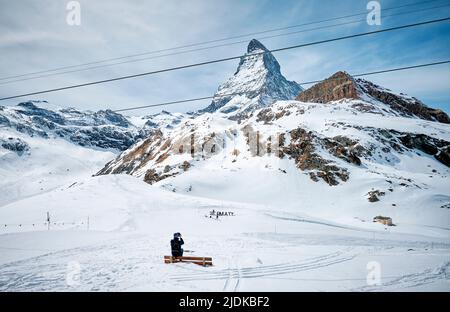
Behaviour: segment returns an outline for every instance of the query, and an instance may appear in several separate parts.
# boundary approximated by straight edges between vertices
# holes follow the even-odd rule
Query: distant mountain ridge
[[[148,132],[135,126],[131,123],[122,115],[109,110],[101,110],[96,112],[86,111],[81,111],[71,108],[56,110],[52,110],[41,107],[46,103],[29,101],[20,103],[16,106],[0,107],[0,126],[5,127],[30,136],[37,136],[45,138],[57,137],[66,139],[80,146],[93,147],[107,149],[125,150],[138,140],[146,136]]]

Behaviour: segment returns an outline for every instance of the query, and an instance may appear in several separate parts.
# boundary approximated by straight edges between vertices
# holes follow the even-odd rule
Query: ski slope
[[[108,175],[81,179],[74,185],[69,185],[3,206],[0,210],[0,222],[12,225],[0,228],[0,291],[276,291],[450,291],[450,229],[439,225],[404,222],[399,221],[396,227],[387,228],[371,222],[335,220],[304,210],[271,203],[263,204],[201,197],[194,194],[182,194],[147,184],[135,177],[124,175]],[[173,233],[180,231],[183,235],[189,255],[213,257],[214,266],[206,268],[191,264],[163,264],[163,256],[169,254],[169,241]],[[375,261],[380,265],[380,285],[367,284],[368,264]],[[217,219],[207,217],[212,209],[232,212],[236,215]],[[48,230],[43,222],[48,211],[56,224]],[[89,217],[89,225],[78,223]]]

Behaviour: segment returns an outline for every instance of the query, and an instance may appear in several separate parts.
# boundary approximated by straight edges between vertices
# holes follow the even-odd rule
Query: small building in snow
[[[380,216],[376,216],[375,218],[374,216],[373,222],[377,222],[383,224],[387,226],[393,226],[392,218],[388,217]]]

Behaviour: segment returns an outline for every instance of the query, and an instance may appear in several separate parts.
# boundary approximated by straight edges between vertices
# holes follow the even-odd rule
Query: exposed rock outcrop
[[[16,138],[11,137],[7,138],[0,138],[0,146],[3,148],[13,152],[20,156],[26,153],[30,150],[30,147],[27,142],[19,138]]]
[[[370,202],[377,202],[381,199],[378,198],[385,195],[385,194],[386,193],[378,190],[372,190],[367,193],[369,203]]]
[[[301,128],[291,130],[290,134],[291,136],[290,145],[283,147],[283,153],[293,158],[300,170],[304,171],[308,171],[312,180],[317,182],[319,177],[332,186],[339,184],[339,179],[343,181],[347,181],[349,177],[348,171],[344,168],[340,168],[331,161],[324,158],[316,152],[316,144],[320,144],[319,140],[312,132],[308,132]]]
[[[358,87],[354,80],[351,76],[344,72],[339,71],[330,77],[306,90],[305,90],[298,95],[296,99],[299,101],[306,102],[327,103],[332,101],[336,101],[344,98],[355,99],[359,99]]]
[[[403,94],[398,95],[369,81],[361,79],[357,79],[357,82],[362,91],[374,99],[388,105],[393,110],[399,113],[403,116],[418,117],[422,119],[441,122],[444,123],[450,123],[450,117],[444,112],[442,110],[431,108],[427,106],[419,100],[413,97],[409,97]]]
[[[446,113],[441,110],[428,107],[423,103],[414,97],[410,97],[404,94],[397,94],[388,89],[384,88],[364,79],[355,79],[347,73],[339,71],[330,77],[303,91],[298,95],[296,99],[303,102],[308,102],[327,103],[344,99],[356,99],[363,100],[372,99],[374,104],[378,102],[384,103],[393,111],[402,116],[415,117],[427,120],[436,121],[444,123],[450,123],[450,118]],[[360,105],[360,109],[364,111],[372,111],[372,106],[362,103],[354,105]]]
[[[436,159],[447,166],[450,167],[450,145],[449,145],[438,152],[435,156]]]

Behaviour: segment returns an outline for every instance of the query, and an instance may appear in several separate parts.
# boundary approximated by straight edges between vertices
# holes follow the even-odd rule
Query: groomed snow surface
[[[224,201],[174,193],[127,175],[110,175],[87,178],[70,187],[61,188],[0,207],[0,221],[12,225],[1,229],[0,242],[0,291],[264,291],[450,291],[450,241],[448,228],[403,224],[387,229],[382,225],[369,222],[337,222],[310,216],[295,209],[280,206]],[[189,255],[213,257],[214,267],[203,267],[192,264],[163,264],[163,256],[169,254],[169,241],[173,233],[178,231],[183,234]],[[217,219],[207,217],[212,209],[218,211],[233,211],[235,216],[224,216]],[[48,230],[44,223],[47,210],[56,224]],[[372,286],[373,276],[374,272],[380,272],[380,284]],[[249,186],[249,180],[243,185],[242,194]],[[323,196],[327,196],[326,189],[324,185]],[[86,223],[89,216],[89,231]],[[298,207],[305,205],[299,201]]]

